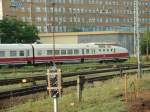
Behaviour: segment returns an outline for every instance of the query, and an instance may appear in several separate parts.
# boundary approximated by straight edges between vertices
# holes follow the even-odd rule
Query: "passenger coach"
[[[49,63],[55,60],[55,62],[77,61],[83,62],[87,60],[95,60],[100,61],[109,60],[113,60],[117,61],[122,60],[127,60],[128,58],[128,50],[125,48],[119,46],[109,45],[97,45],[93,43],[88,43],[90,44],[67,44],[69,45],[61,44],[57,44],[55,45],[55,50],[54,50],[53,49],[54,46],[51,44],[0,44],[0,65],[13,64],[23,64],[32,63],[30,64],[37,63]],[[55,54],[54,52],[52,51],[55,51]]]

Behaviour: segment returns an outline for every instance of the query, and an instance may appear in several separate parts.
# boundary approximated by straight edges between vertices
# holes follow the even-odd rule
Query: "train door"
[[[82,54],[81,59],[81,63],[84,63],[84,57],[85,51],[86,50],[82,49]]]
[[[82,49],[82,55],[86,54],[85,53],[84,49]]]
[[[114,53],[116,53],[116,49],[114,47]]]
[[[27,63],[30,64],[33,62],[31,57],[30,50],[28,48],[26,51],[26,55]]]

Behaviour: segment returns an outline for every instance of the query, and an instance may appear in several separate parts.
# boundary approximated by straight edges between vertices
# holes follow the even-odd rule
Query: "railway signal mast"
[[[137,53],[136,51],[137,55],[138,67],[138,77],[141,77],[141,72],[140,59],[140,42],[139,37],[140,39],[139,30],[139,0],[134,0],[134,37],[137,38],[133,41],[135,41],[135,45],[137,49],[136,48]]]
[[[54,100],[54,112],[58,112],[58,98],[61,94],[62,90],[61,83],[62,78],[61,80],[61,70],[60,69],[56,69],[56,67],[55,66],[51,67],[51,68],[47,70],[47,78],[48,88],[47,86],[48,93]]]

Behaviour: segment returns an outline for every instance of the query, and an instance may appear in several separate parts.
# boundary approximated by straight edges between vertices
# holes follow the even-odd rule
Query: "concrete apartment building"
[[[134,39],[133,33],[134,17],[134,0],[0,0],[0,19],[7,17],[14,17],[20,20],[36,25],[36,26],[40,33],[39,35],[42,43],[52,43],[53,36],[55,36],[56,43],[77,43],[102,42],[100,43],[114,42],[127,48],[132,55],[133,51]],[[143,31],[150,28],[150,0],[139,0],[139,20],[140,30]],[[74,33],[68,33],[70,32],[76,32]],[[55,35],[52,34],[55,33]]]
[[[29,22],[31,24],[35,24],[40,32],[53,32],[54,29],[56,33],[57,32],[62,32],[79,31],[83,32],[90,31],[123,31],[133,31],[134,5],[134,0],[0,0],[0,18],[8,16],[12,17],[16,17],[16,18],[26,22]],[[150,0],[139,0],[140,12],[139,10],[140,18],[140,28],[142,29],[146,27],[150,27]]]

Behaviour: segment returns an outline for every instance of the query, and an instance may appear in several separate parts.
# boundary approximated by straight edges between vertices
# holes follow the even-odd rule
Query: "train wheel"
[[[29,61],[28,60],[27,65],[31,66],[33,64]]]
[[[82,63],[84,63],[84,59],[82,57],[81,62]]]
[[[102,64],[105,62],[102,60],[100,60],[99,63]]]

